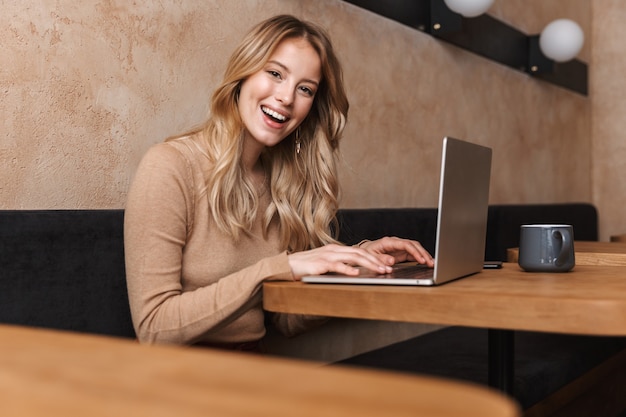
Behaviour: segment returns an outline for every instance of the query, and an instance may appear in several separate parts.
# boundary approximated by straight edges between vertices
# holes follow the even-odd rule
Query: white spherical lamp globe
[[[490,8],[494,1],[495,0],[443,0],[449,9],[453,11],[466,17],[475,17],[480,15],[486,12]]]
[[[577,56],[583,46],[584,40],[584,33],[577,23],[568,19],[557,19],[546,26],[540,35],[539,42],[540,48],[545,56],[557,62],[565,62],[570,60]]]

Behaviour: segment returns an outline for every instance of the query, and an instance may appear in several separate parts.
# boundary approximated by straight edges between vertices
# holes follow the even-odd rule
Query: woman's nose
[[[294,96],[294,92],[293,89],[288,86],[284,84],[277,88],[275,92],[275,99],[285,105],[290,105],[293,101]]]

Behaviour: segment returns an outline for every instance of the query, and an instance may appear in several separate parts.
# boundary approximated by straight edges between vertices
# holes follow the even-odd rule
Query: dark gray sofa
[[[132,326],[126,290],[123,239],[123,210],[0,210],[0,322],[133,338],[135,334]]]
[[[126,293],[123,239],[123,210],[0,210],[0,322],[38,326],[128,337],[134,337]],[[521,205],[497,205],[489,207],[487,241],[485,258],[489,260],[506,260],[506,248],[517,246],[520,225],[524,223],[543,222],[560,222],[574,225],[576,240],[597,240],[597,214],[593,205],[582,204]],[[437,213],[435,208],[400,208],[396,209],[343,209],[338,215],[340,226],[340,240],[350,245],[367,238],[372,239],[387,235],[395,235],[419,240],[433,254]]]
[[[594,206],[586,203],[566,203],[562,204],[493,205],[489,206],[485,255],[485,259],[506,261],[506,249],[518,246],[521,225],[536,223],[561,223],[574,225],[575,240],[598,241],[598,215]],[[437,208],[386,208],[384,209],[344,209],[339,212],[340,233],[339,237],[342,242],[353,245],[364,239],[373,239],[390,235],[414,239],[420,241],[425,248],[434,254]]]
[[[131,338],[135,337],[130,318],[125,279],[123,236],[123,210],[0,210],[0,323],[35,326]],[[520,332],[516,337],[516,397],[526,409],[563,385],[619,352],[624,347],[622,339],[563,336]],[[376,366],[389,369],[433,374],[486,383],[487,346],[485,329],[447,328],[382,349],[363,354],[342,362],[354,366]],[[494,205],[489,207],[487,242],[485,256],[486,260],[506,260],[506,248],[517,246],[520,224],[556,222],[573,224],[576,240],[598,240],[598,214],[593,206],[585,203],[534,205]],[[432,253],[434,246],[437,211],[432,208],[400,208],[396,209],[344,209],[339,212],[340,240],[349,244],[386,235],[395,235],[420,240]],[[415,352],[407,356],[398,352]],[[391,350],[397,352],[392,356],[387,355]]]

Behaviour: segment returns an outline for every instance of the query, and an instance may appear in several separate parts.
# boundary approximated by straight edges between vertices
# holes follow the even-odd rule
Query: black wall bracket
[[[588,95],[588,71],[587,64],[576,59],[561,63],[552,61],[543,54],[539,47],[538,35],[528,35],[509,25],[487,14],[472,18],[466,18],[450,10],[442,0],[344,0],[347,2],[381,15],[450,43],[534,77],[584,95]]]

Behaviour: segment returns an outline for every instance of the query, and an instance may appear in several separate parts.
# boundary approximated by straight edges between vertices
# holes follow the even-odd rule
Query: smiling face
[[[254,152],[257,156],[265,146],[271,147],[279,143],[299,126],[308,114],[313,104],[315,94],[321,81],[321,60],[314,48],[305,39],[285,39],[278,46],[262,69],[249,77],[242,83],[239,95],[238,107],[245,129],[245,148],[247,152]]]

